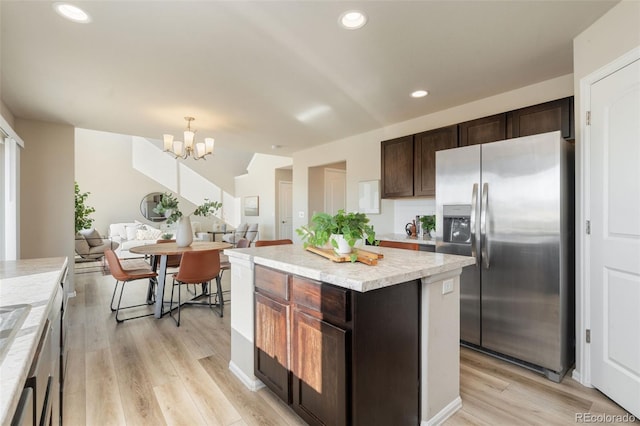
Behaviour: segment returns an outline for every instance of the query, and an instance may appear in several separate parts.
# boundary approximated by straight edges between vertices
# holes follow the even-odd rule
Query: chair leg
[[[111,302],[110,304],[110,308],[112,312],[115,312],[116,310],[116,308],[114,308],[113,304],[115,297],[115,296],[119,282],[117,279],[116,282],[112,296]]]
[[[121,300],[123,295],[124,287],[126,283],[126,281],[123,281],[122,283],[121,290],[118,302],[118,305],[116,309],[116,319],[117,323],[122,323],[124,320],[118,318],[119,310],[120,312]]]
[[[176,285],[176,281],[174,277],[172,284],[172,288],[170,302],[169,315],[173,318],[176,323],[176,324],[179,328],[180,322],[180,290],[179,285],[181,284],[178,284],[178,317],[177,321],[176,319],[173,315],[173,306],[174,292]]]

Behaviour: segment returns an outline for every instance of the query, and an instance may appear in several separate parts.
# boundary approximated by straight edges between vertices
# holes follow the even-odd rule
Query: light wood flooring
[[[114,279],[96,272],[75,275],[77,296],[71,300],[68,315],[70,329],[68,345],[70,349],[64,399],[64,425],[295,425],[304,424],[296,414],[266,389],[253,393],[243,386],[228,369],[230,357],[230,318],[233,302],[226,306],[224,319],[205,308],[189,306],[183,309],[181,327],[177,327],[169,316],[158,320],[148,317],[117,324],[109,307]],[[463,408],[447,421],[446,425],[567,425],[576,423],[576,413],[611,414],[626,414],[623,410],[596,390],[583,387],[568,377],[560,384],[555,384],[532,372],[496,359],[461,348],[461,393]],[[126,288],[123,303],[144,300],[145,284],[137,281]],[[228,272],[222,282],[226,288],[229,284]]]

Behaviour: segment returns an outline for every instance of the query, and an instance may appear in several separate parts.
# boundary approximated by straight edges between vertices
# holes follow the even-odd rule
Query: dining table
[[[133,253],[151,256],[151,265],[153,270],[158,273],[157,280],[157,288],[155,294],[155,299],[154,314],[155,318],[161,318],[164,313],[164,290],[166,282],[167,268],[167,260],[169,255],[178,255],[190,251],[221,250],[232,248],[232,244],[224,242],[201,242],[197,241],[186,247],[179,247],[176,242],[164,243],[159,243],[143,245],[130,248],[129,251]],[[154,294],[148,294],[148,301],[150,304]]]

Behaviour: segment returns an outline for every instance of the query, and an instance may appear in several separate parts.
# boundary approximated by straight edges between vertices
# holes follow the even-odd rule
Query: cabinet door
[[[289,353],[288,328],[290,307],[256,292],[255,297],[255,359],[254,364],[255,375],[268,387],[285,402],[290,403],[289,372]]]
[[[459,124],[459,146],[465,146],[487,143],[506,139],[506,128],[507,114],[503,113],[487,117],[485,117]]]
[[[560,130],[563,138],[570,140],[574,139],[573,106],[573,97],[561,99],[513,111],[508,113],[507,130],[507,137],[512,138],[532,135]]]
[[[381,162],[382,198],[410,197],[414,195],[414,186],[413,169],[414,155],[413,136],[412,135],[381,142]]]
[[[348,332],[319,319],[295,309],[293,315],[293,374],[292,378],[293,402],[293,409],[308,423],[314,425],[347,425],[347,374],[346,345]]]
[[[415,150],[414,173],[414,196],[435,196],[435,153],[438,151],[457,147],[458,131],[457,125],[450,126],[417,134],[414,136]]]

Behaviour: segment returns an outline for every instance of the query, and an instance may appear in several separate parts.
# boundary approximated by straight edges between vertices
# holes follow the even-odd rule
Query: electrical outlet
[[[454,280],[452,279],[448,279],[443,281],[442,294],[445,294],[452,293],[454,289]]]

